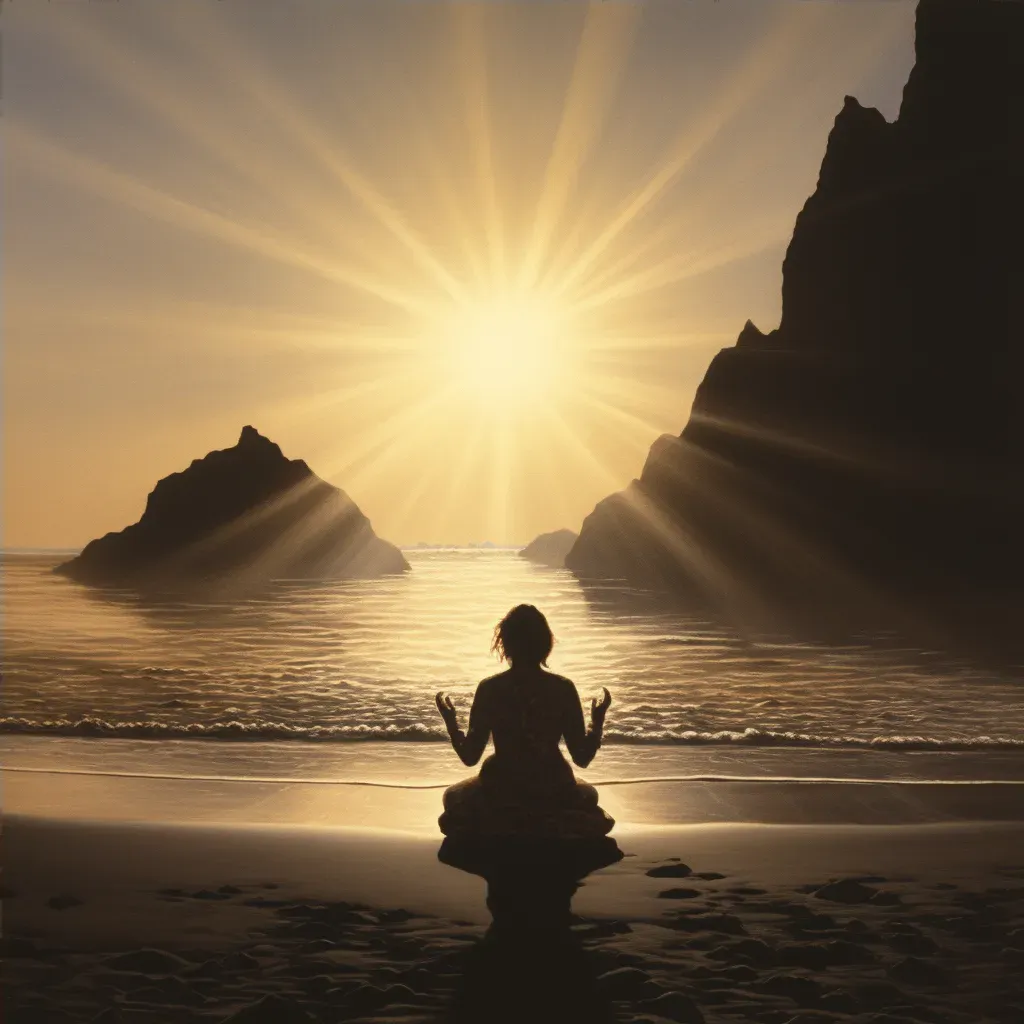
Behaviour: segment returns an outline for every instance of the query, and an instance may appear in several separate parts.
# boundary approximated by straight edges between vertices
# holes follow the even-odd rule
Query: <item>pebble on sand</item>
[[[657,878],[683,878],[692,875],[692,869],[684,863],[676,861],[655,866],[646,871],[646,876]]]
[[[702,895],[701,891],[690,888],[669,888],[658,893],[658,898],[663,899],[688,899],[700,897]]]

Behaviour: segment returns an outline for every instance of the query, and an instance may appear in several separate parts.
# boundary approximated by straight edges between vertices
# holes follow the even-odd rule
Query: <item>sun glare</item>
[[[202,366],[237,366],[241,352],[259,356],[238,384],[250,415],[314,457],[318,472],[381,512],[374,525],[384,537],[524,541],[539,531],[578,523],[597,500],[635,476],[654,437],[685,422],[686,386],[704,360],[736,337],[720,296],[759,280],[744,262],[768,240],[777,243],[790,228],[794,195],[748,205],[750,166],[776,167],[778,132],[750,128],[767,90],[781,111],[807,93],[807,69],[794,55],[811,50],[824,5],[782,5],[700,91],[687,90],[692,75],[651,34],[661,23],[638,4],[553,5],[551,24],[484,4],[454,4],[432,21],[441,50],[420,44],[418,18],[378,31],[356,11],[351,42],[344,31],[324,33],[325,55],[344,45],[346,60],[316,59],[298,76],[271,36],[240,29],[243,5],[148,5],[153,34],[118,30],[87,12],[40,16],[39,28],[84,87],[123,97],[96,130],[65,138],[63,122],[29,117],[6,124],[8,150],[25,182],[38,180],[88,211],[99,197],[110,234],[104,251],[122,252],[95,280],[126,282],[97,289],[91,270],[56,302],[47,274],[32,280],[31,328],[44,313],[71,337],[83,330],[102,332],[102,345],[137,347],[142,336],[175,368],[167,386],[189,389]],[[859,74],[908,24],[899,4],[836,55],[836,75]],[[524,78],[522,61],[543,30],[553,41]],[[662,76],[671,102],[652,106],[649,86]],[[382,66],[403,72],[361,95]],[[42,218],[56,252],[61,218]],[[153,275],[154,259],[173,260],[174,274]],[[321,5],[343,27],[345,5]],[[313,33],[301,30],[289,45],[313,46]],[[835,116],[827,89],[814,110]],[[656,61],[637,78],[640,52]],[[726,284],[709,276],[734,262]],[[185,338],[198,360],[179,358]],[[161,412],[180,415],[177,396]]]
[[[545,400],[560,386],[565,384],[568,340],[565,319],[558,310],[537,296],[512,296],[466,305],[454,315],[450,333],[451,374],[460,391],[483,405],[507,410],[525,409]]]

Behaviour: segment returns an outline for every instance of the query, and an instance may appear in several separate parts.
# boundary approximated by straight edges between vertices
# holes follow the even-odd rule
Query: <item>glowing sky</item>
[[[177,0],[173,3],[4,4],[4,545],[70,547],[136,520],[154,481],[211,449],[229,446],[248,422],[353,496],[381,535],[396,542],[525,542],[540,531],[578,526],[597,500],[637,476],[652,440],[684,426],[695,389],[714,351],[732,343],[748,316],[764,330],[778,324],[782,256],[798,209],[813,188],[828,131],[848,92],[893,119],[913,56],[913,3],[891,0],[847,2],[513,3],[459,4]]]

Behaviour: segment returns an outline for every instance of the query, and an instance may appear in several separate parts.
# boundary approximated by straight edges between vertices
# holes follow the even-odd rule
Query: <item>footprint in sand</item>
[[[692,875],[692,869],[687,865],[679,861],[675,861],[655,866],[649,869],[645,873],[648,877],[663,878],[683,878]]]

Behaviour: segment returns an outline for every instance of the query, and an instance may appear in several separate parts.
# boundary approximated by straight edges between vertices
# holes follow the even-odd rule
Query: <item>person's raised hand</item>
[[[438,691],[435,697],[435,703],[440,714],[449,730],[457,727],[457,713],[454,705],[450,697],[446,696],[442,691]]]
[[[591,720],[593,728],[600,728],[603,724],[606,713],[611,702],[611,695],[607,688],[602,688],[603,692],[603,699],[599,702],[595,697],[592,701],[591,712]]]

